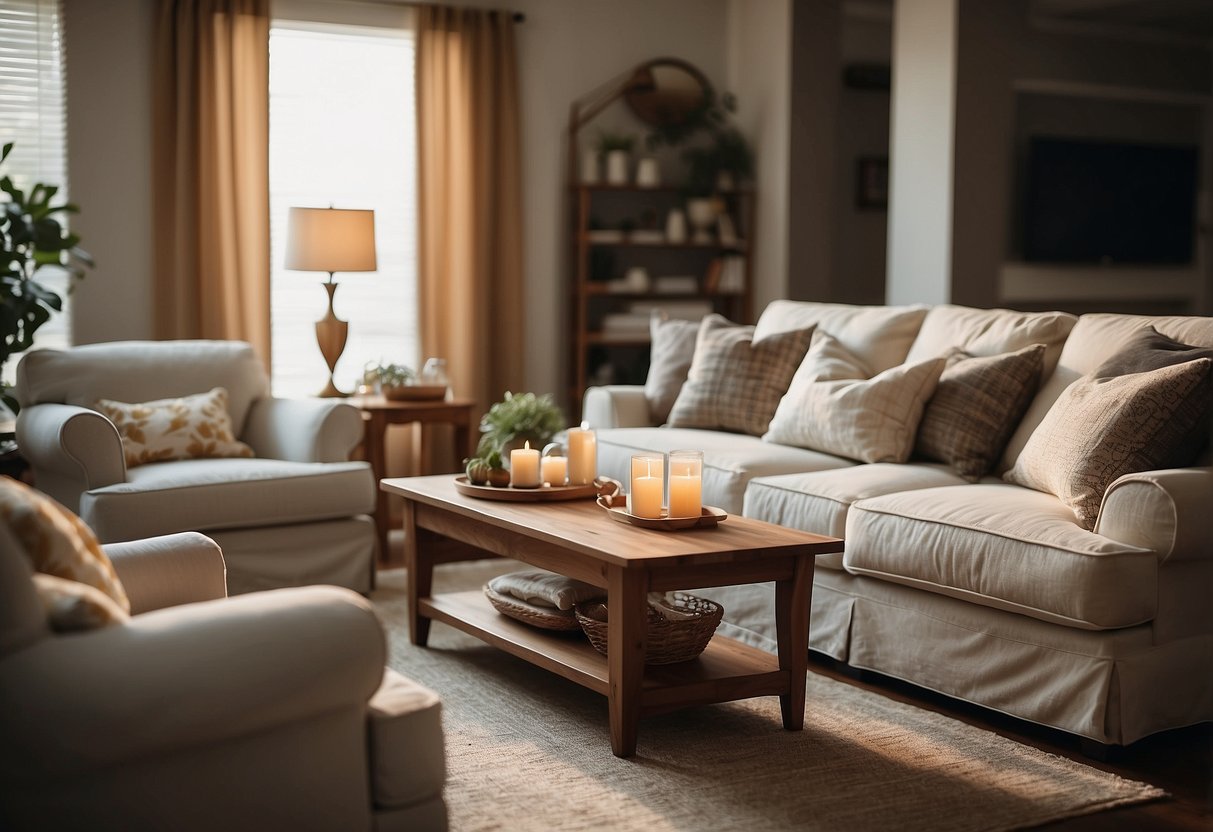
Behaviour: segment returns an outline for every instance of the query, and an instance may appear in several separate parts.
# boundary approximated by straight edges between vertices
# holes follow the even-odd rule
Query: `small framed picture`
[[[856,168],[856,207],[861,210],[887,210],[888,202],[888,157],[859,157]]]

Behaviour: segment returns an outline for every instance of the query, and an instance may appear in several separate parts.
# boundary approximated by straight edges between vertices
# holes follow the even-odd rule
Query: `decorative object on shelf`
[[[481,419],[480,428],[482,435],[479,444],[478,455],[485,455],[494,450],[502,454],[527,440],[540,447],[549,442],[567,423],[559,407],[554,403],[550,394],[536,395],[530,392],[517,394],[507,391],[502,401],[493,404]]]
[[[603,155],[606,161],[606,180],[609,185],[626,185],[629,181],[629,169],[630,155],[635,143],[635,137],[629,136],[604,133],[600,134],[598,145],[599,152]]]
[[[680,244],[685,242],[687,237],[687,220],[686,215],[682,209],[674,208],[667,215],[665,231],[667,242]]]
[[[650,287],[650,276],[647,269],[643,266],[633,266],[626,271],[624,278],[624,282],[629,291],[640,293],[648,291]]]
[[[664,456],[659,454],[646,453],[631,456],[631,460],[628,502],[630,512],[639,518],[657,519],[661,517],[664,491]]]
[[[650,593],[648,601],[645,663],[652,665],[672,664],[696,659],[706,648],[723,617],[723,607],[716,602],[681,592],[664,593]],[[600,601],[580,603],[575,608],[576,617],[590,642],[599,653],[607,656],[608,644],[608,606]]]
[[[598,184],[601,176],[600,157],[597,149],[586,149],[582,155],[581,174],[581,184],[592,185]]]
[[[540,460],[540,478],[544,486],[560,487],[566,485],[568,472],[567,457],[564,452],[564,446],[554,442],[549,444],[543,449]]]
[[[694,230],[691,241],[698,244],[710,244],[712,240],[711,230],[716,221],[717,215],[717,207],[714,200],[706,197],[698,197],[687,200],[687,215]]]
[[[582,422],[580,426],[568,429],[567,434],[569,465],[568,477],[571,485],[584,485],[593,483],[597,476],[597,452],[596,433],[588,427],[588,423]]]
[[[699,450],[676,450],[669,453],[669,478],[668,489],[669,495],[667,516],[672,519],[685,518],[699,518],[702,513],[702,478],[703,452]]]
[[[636,177],[636,184],[640,187],[656,188],[660,186],[661,182],[660,170],[658,161],[655,157],[649,156],[640,158],[637,164]]]
[[[290,207],[288,217],[285,268],[291,270],[328,272],[328,281],[323,284],[328,295],[328,307],[325,317],[315,323],[318,344],[329,370],[329,380],[319,395],[323,397],[340,397],[348,395],[336,387],[333,377],[336,364],[344,349],[348,334],[348,323],[337,318],[332,307],[337,284],[333,279],[334,272],[371,272],[377,269],[373,210],[352,209]]]
[[[438,357],[430,357],[425,361],[419,376],[419,382],[424,385],[448,387],[449,383],[446,360]]]
[[[7,196],[0,214],[0,244],[3,258],[0,262],[0,368],[14,355],[28,350],[33,344],[34,333],[55,313],[62,311],[62,297],[35,279],[41,269],[50,266],[65,269],[73,281],[82,279],[85,268],[94,266],[91,257],[78,246],[79,236],[67,231],[58,216],[78,212],[78,207],[70,203],[50,204],[59,191],[58,186],[36,183],[27,192],[17,188],[7,175],[0,179],[0,190]],[[0,410],[10,409],[14,416],[19,408],[16,399],[0,384]],[[14,143],[8,142],[0,150],[0,165],[13,151]]]

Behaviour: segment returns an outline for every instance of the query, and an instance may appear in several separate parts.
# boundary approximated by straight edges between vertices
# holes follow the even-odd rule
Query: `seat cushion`
[[[127,482],[87,491],[81,497],[81,515],[104,543],[188,530],[199,531],[268,526],[315,521],[373,512],[376,485],[366,462],[303,463],[258,459],[201,459],[150,464],[129,470]]]
[[[446,776],[440,700],[436,693],[387,668],[382,684],[369,701],[368,718],[372,796],[376,809],[391,809],[405,807],[441,795]]]
[[[690,448],[704,450],[702,497],[704,504],[718,507],[731,514],[742,513],[744,492],[751,479],[756,477],[849,467],[852,462],[828,454],[765,442],[757,437],[706,430],[667,428],[622,428],[598,431],[598,452],[599,474],[628,482],[631,456],[636,453],[649,452],[665,453],[674,450]]]
[[[1158,556],[1149,550],[1114,541],[1080,528],[1070,509],[1054,496],[1006,484],[976,484],[902,492],[854,502],[847,520],[844,565],[849,573],[867,575],[1064,625],[1086,629],[1110,629],[1150,622],[1157,610]]]
[[[945,465],[875,463],[836,469],[754,478],[745,491],[743,514],[747,517],[842,539],[846,530],[846,518],[851,505],[858,500],[897,492],[964,484],[964,480]],[[842,568],[843,553],[817,557],[817,566],[838,569]]]

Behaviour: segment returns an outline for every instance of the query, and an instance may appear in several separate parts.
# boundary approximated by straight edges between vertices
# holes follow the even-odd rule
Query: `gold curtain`
[[[417,8],[417,84],[419,199],[419,325],[423,354],[447,358],[448,373],[455,393],[475,399],[482,413],[508,389],[518,391],[522,380],[523,306],[518,100],[513,19],[509,12],[422,5]]]
[[[162,0],[156,27],[153,158],[155,268],[153,298],[157,338],[236,339],[250,341],[268,367],[270,358],[270,323],[268,139],[269,0]]]

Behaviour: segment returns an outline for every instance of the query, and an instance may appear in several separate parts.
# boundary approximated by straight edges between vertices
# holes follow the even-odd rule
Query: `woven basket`
[[[550,630],[565,631],[577,631],[581,626],[571,611],[563,611],[538,606],[494,591],[486,584],[483,588],[484,594],[495,609],[500,613],[532,626]]]
[[[654,602],[650,601],[647,611],[647,633],[645,663],[655,665],[668,664],[689,661],[699,656],[706,648],[722,618],[724,607],[713,601],[684,593],[672,593],[672,601],[663,601],[662,605],[688,617],[671,620],[661,613]],[[601,654],[606,655],[608,634],[607,607],[601,602],[586,602],[575,607],[576,618],[592,644]]]

